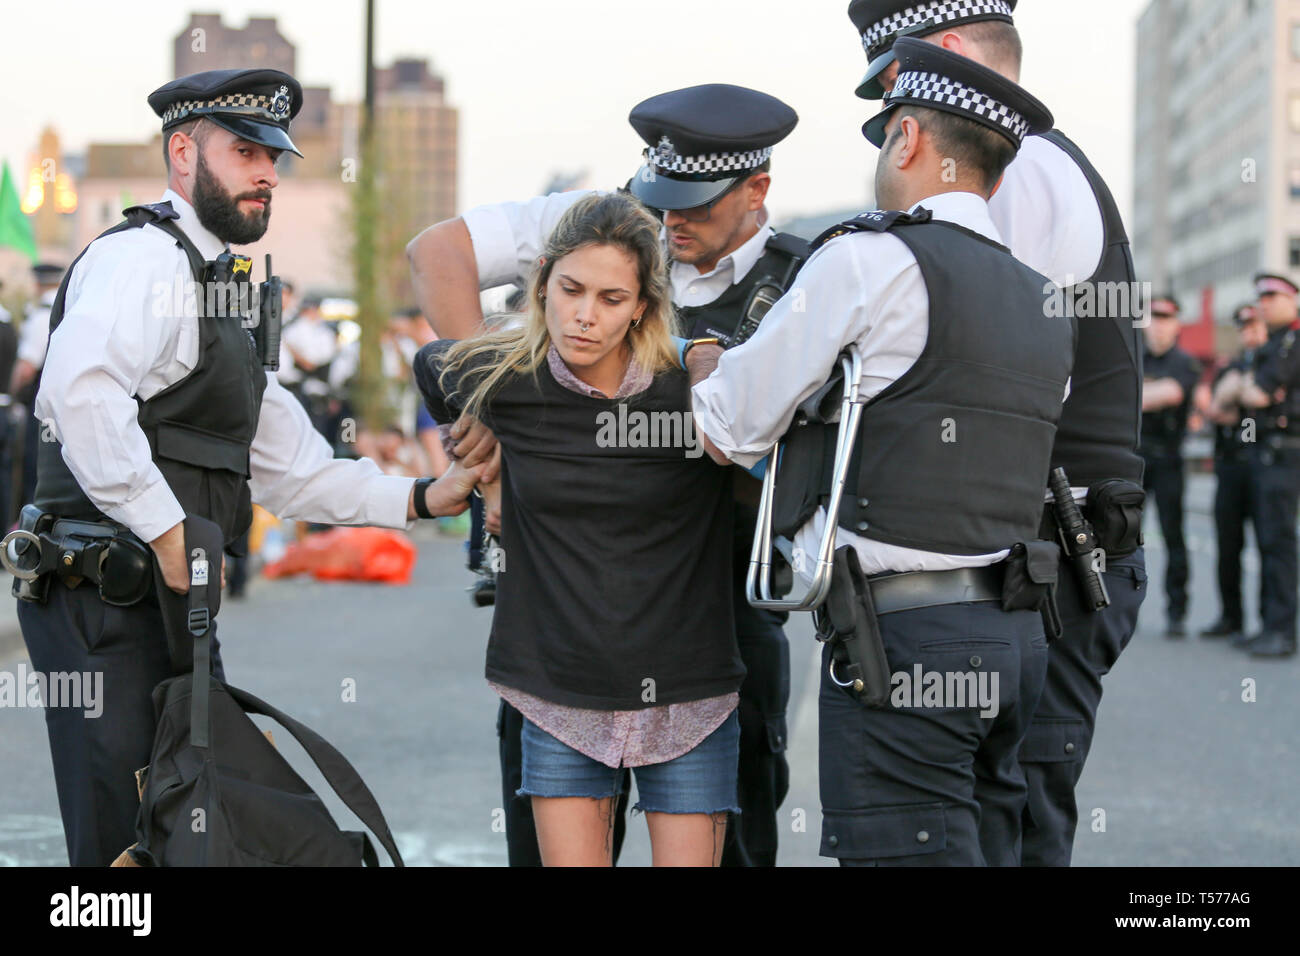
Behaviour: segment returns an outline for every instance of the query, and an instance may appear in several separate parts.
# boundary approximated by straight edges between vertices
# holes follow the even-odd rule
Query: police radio
[[[782,287],[777,284],[775,279],[765,277],[751,292],[742,311],[741,318],[734,334],[730,337],[728,347],[734,347],[748,340],[756,331],[762,320],[784,293]]]
[[[806,250],[791,246],[791,242],[803,242],[785,234],[777,234],[768,242],[768,248],[776,248],[786,253],[790,260],[783,276],[765,275],[757,282],[747,298],[735,331],[727,340],[727,348],[733,348],[747,341],[757,330],[764,317],[789,288],[796,274],[807,256]]]
[[[260,284],[258,305],[259,319],[254,334],[255,342],[260,360],[266,370],[275,371],[279,370],[280,345],[282,322],[282,282],[280,278],[272,274],[271,256],[267,253],[265,264],[267,279]]]

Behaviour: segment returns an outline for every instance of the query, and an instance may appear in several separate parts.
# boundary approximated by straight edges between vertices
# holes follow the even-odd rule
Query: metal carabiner
[[[831,681],[841,688],[847,688],[851,689],[855,692],[861,692],[865,685],[861,679],[857,679],[847,682],[842,682],[837,679],[834,668],[836,661],[832,658],[829,665],[828,672]]]

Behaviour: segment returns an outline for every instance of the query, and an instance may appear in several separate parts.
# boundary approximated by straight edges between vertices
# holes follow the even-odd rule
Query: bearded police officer
[[[831,482],[823,470],[809,486],[808,519],[795,534],[795,546],[813,554],[825,521],[836,521],[837,559],[869,579],[853,590],[867,621],[876,620],[892,690],[880,706],[866,706],[841,672],[833,644],[825,647],[820,707],[821,852],[845,865],[1017,864],[1025,781],[1016,757],[1047,668],[1043,620],[1036,610],[1044,593],[1028,577],[1056,567],[1051,545],[1036,541],[1052,443],[1072,360],[1073,320],[1048,308],[1050,281],[1011,257],[988,214],[987,199],[1026,135],[1050,128],[1051,113],[1029,94],[992,70],[933,45],[905,39],[895,46],[901,70],[896,88],[863,133],[882,150],[876,172],[876,200],[891,212],[867,213],[825,234],[792,287],[746,344],[725,354],[703,345],[690,353],[692,379],[716,370],[693,388],[696,422],[714,459],[752,467],[790,427],[798,406],[819,390],[850,345],[860,352],[863,408],[845,494],[837,514],[826,515]],[[948,687],[998,684],[985,709],[970,698],[905,689],[914,674]],[[781,469],[797,466],[790,445]]]
[[[662,213],[673,300],[686,336],[718,338],[724,345],[737,345],[753,333],[759,319],[790,283],[808,251],[803,239],[773,232],[765,205],[772,149],[797,125],[797,113],[774,96],[727,84],[707,84],[653,96],[633,108],[628,121],[647,144],[642,166],[626,187],[651,209]],[[778,831],[776,813],[788,789],[785,713],[789,694],[788,646],[782,627],[786,615],[752,609],[744,598],[744,577],[755,519],[754,509],[736,504],[735,617],[740,651],[748,672],[740,693],[739,815],[728,826],[722,865],[775,865]],[[425,314],[441,337],[468,338],[480,330],[479,290],[511,282],[522,283],[534,268],[546,238],[567,209],[589,192],[573,191],[520,202],[483,206],[427,229],[408,246],[414,280]],[[528,806],[512,797],[518,786],[520,717],[503,701],[500,719],[508,843],[512,865],[540,865]],[[478,275],[477,286],[465,278]]]
[[[1240,395],[1241,404],[1254,411],[1258,431],[1250,452],[1254,495],[1253,519],[1261,556],[1261,631],[1242,643],[1254,657],[1267,658],[1289,657],[1296,653],[1297,593],[1297,504],[1300,499],[1300,346],[1300,321],[1297,317],[1297,285],[1282,275],[1262,274],[1256,277],[1257,312],[1267,327],[1268,339],[1255,355],[1253,366]]]
[[[1165,587],[1167,603],[1167,636],[1180,639],[1186,635],[1185,620],[1188,598],[1189,558],[1184,536],[1185,465],[1182,449],[1195,388],[1201,373],[1200,365],[1176,344],[1182,328],[1179,303],[1171,294],[1155,297],[1150,306],[1150,321],[1146,329],[1146,350],[1143,357],[1142,430],[1141,450],[1145,460],[1144,486],[1154,498],[1167,556]]]
[[[239,538],[251,522],[251,499],[284,517],[332,523],[402,527],[413,517],[460,511],[480,468],[464,469],[437,484],[385,476],[370,460],[335,460],[296,400],[268,374],[276,343],[258,339],[232,290],[252,265],[226,247],[260,239],[268,226],[278,155],[295,149],[287,128],[303,102],[300,85],[285,72],[262,70],[214,70],[177,79],[150,94],[149,104],[162,119],[169,184],[158,203],[126,210],[127,221],[94,240],[71,267],[51,310],[49,347],[35,409],[55,440],[41,443],[36,504],[22,516],[27,555],[39,549],[41,574],[22,583],[19,619],[33,665],[39,672],[85,675],[102,682],[102,714],[63,707],[46,708],[47,728],[71,864],[106,866],[133,842],[138,797],[133,773],[148,764],[154,732],[152,688],[175,671],[173,593],[207,594],[207,566],[189,553],[190,529],[219,528],[215,552]],[[214,638],[212,671],[223,673]]]
[[[1138,452],[1141,392],[1141,308],[1125,228],[1109,188],[1079,148],[1056,129],[1027,138],[989,203],[990,214],[1013,255],[1061,287],[1061,297],[1078,319],[1078,338],[1070,392],[1058,428],[1051,464],[1066,471],[1076,501],[1096,530],[1109,606],[1098,608],[1062,557],[1057,597],[1064,637],[1050,646],[1048,673],[1042,699],[1020,754],[1030,788],[1023,829],[1025,865],[1069,865],[1077,817],[1074,791],[1091,745],[1102,681],[1132,637],[1146,588],[1145,560],[1140,545],[1143,461]],[[1013,21],[1014,0],[854,0],[848,11],[868,54],[869,68],[857,91],[864,98],[879,98],[898,74],[891,47],[900,35],[911,35],[967,56],[1015,81],[1020,75],[1022,45]],[[1049,507],[1044,513],[1044,535],[1056,537],[1057,519]]]
[[[1267,331],[1253,304],[1244,304],[1234,311],[1233,320],[1239,334],[1241,351],[1215,374],[1207,413],[1215,426],[1214,463],[1216,483],[1214,514],[1216,531],[1218,584],[1221,611],[1217,620],[1199,633],[1205,638],[1228,638],[1239,641],[1244,632],[1244,613],[1241,584],[1241,554],[1245,546],[1245,524],[1251,519],[1253,498],[1249,449],[1257,436],[1252,412],[1240,405],[1240,394],[1254,361],[1255,352],[1267,341]]]

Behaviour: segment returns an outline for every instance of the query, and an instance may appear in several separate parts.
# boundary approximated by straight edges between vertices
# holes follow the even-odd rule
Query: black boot
[[[1248,650],[1252,657],[1267,658],[1280,658],[1294,656],[1297,650],[1296,637],[1277,631],[1270,631],[1262,634],[1248,645]]]
[[[1221,618],[1200,632],[1201,638],[1234,638],[1243,631],[1241,623],[1232,621],[1225,618]]]
[[[1183,617],[1179,616],[1177,617],[1171,616],[1168,621],[1166,631],[1166,636],[1170,638],[1180,639],[1185,637],[1187,633]]]

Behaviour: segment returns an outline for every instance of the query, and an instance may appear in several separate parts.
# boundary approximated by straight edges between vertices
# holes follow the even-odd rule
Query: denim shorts
[[[633,768],[638,799],[633,808],[642,812],[680,814],[737,812],[737,780],[739,745],[738,713],[734,711],[715,731],[689,752],[665,762]],[[611,768],[573,749],[525,718],[522,730],[522,787],[516,792],[521,796],[607,798],[620,794],[628,768]]]

